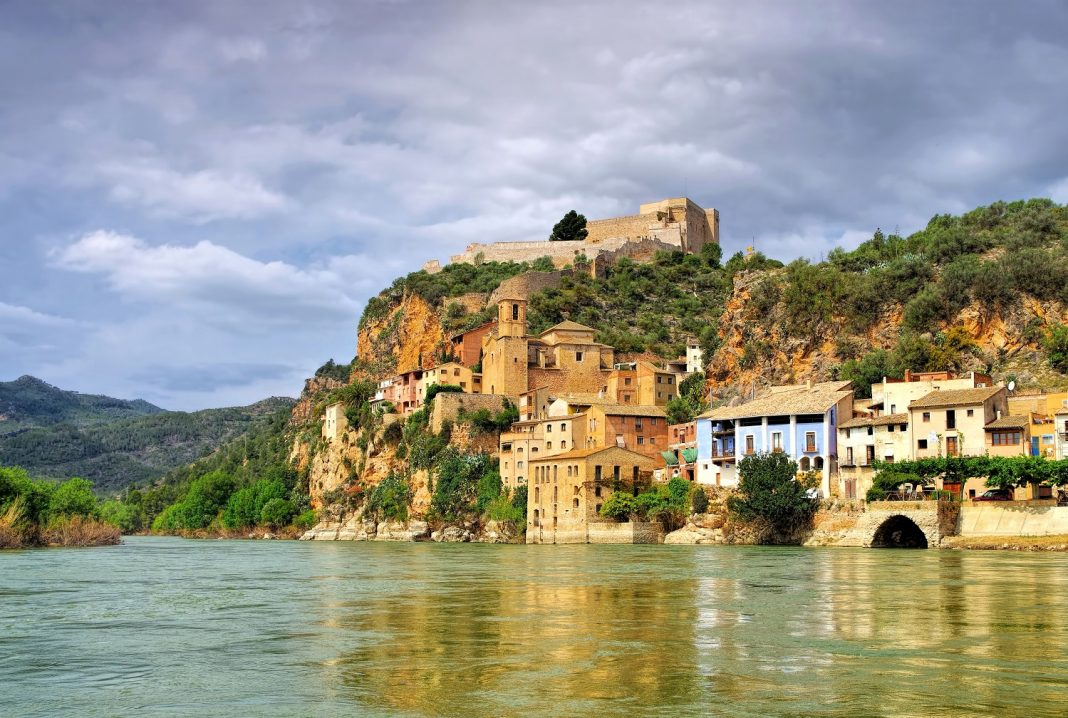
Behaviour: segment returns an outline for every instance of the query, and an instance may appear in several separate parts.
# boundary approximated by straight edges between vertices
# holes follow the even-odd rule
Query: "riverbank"
[[[941,548],[948,549],[971,550],[1002,550],[1032,552],[1068,552],[1068,535],[1034,536],[956,536],[946,537],[941,544]]]
[[[0,549],[22,549],[40,547],[88,547],[114,545],[121,543],[121,533],[118,527],[95,519],[78,516],[52,521],[44,526],[29,525],[15,520],[12,515],[6,514],[0,517]]]

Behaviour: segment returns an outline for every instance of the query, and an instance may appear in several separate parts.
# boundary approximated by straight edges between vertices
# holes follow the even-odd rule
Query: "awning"
[[[684,448],[682,451],[682,459],[688,464],[696,463],[698,452],[696,448]]]
[[[665,461],[668,466],[675,466],[679,464],[678,459],[674,452],[668,451],[662,451],[661,454]]]

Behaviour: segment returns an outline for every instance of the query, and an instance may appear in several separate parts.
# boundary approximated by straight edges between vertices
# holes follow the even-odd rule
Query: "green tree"
[[[1053,324],[1047,333],[1044,344],[1049,356],[1049,363],[1055,370],[1063,374],[1068,374],[1068,326],[1061,324]]]
[[[739,494],[728,499],[728,506],[731,512],[744,520],[762,519],[778,531],[788,531],[811,519],[817,507],[817,502],[807,496],[805,485],[795,480],[798,465],[783,452],[749,455],[739,462]]]
[[[50,518],[77,516],[84,516],[88,517],[97,515],[97,498],[93,492],[92,485],[89,481],[79,478],[71,478],[59,485],[52,494],[48,511]]]
[[[369,494],[365,511],[369,515],[377,519],[397,521],[403,521],[407,519],[408,506],[412,497],[411,487],[406,477],[397,473],[391,473],[376,486]]]
[[[687,423],[710,407],[706,399],[706,380],[704,372],[696,372],[685,379],[679,386],[679,396],[670,400],[666,407],[669,424]]]
[[[287,525],[295,513],[295,508],[291,502],[285,499],[279,498],[273,498],[264,505],[260,518],[262,523],[268,526],[275,528]]]
[[[549,241],[580,241],[586,239],[588,232],[586,228],[587,220],[584,215],[578,214],[575,210],[571,210],[553,227],[552,232],[549,237]]]
[[[894,356],[886,350],[879,349],[869,353],[858,359],[852,359],[845,362],[838,368],[838,377],[852,382],[858,398],[870,398],[872,394],[872,385],[881,383],[884,377],[897,378],[902,377],[902,371]]]
[[[614,491],[602,505],[600,511],[601,516],[623,522],[629,520],[631,516],[636,510],[635,497],[622,491]]]

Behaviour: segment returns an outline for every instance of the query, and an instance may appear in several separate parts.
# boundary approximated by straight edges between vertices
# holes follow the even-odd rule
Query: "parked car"
[[[1011,489],[1001,488],[996,488],[994,489],[989,489],[975,499],[977,501],[1010,501],[1014,500],[1014,494]]]

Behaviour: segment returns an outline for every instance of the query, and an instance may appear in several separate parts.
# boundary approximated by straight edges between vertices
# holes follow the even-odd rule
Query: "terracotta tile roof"
[[[578,331],[594,333],[597,331],[590,327],[568,320],[566,320],[557,324],[542,332],[538,336],[540,337],[555,331]]]
[[[928,408],[949,407],[959,405],[981,404],[998,393],[1005,390],[1001,387],[985,387],[979,388],[948,390],[936,390],[929,393],[909,404],[909,409],[920,408]]]
[[[641,464],[658,464],[657,460],[622,447],[614,446],[602,446],[575,450],[555,455],[541,457],[534,459],[528,459],[528,463],[530,463],[588,458],[594,455],[604,452],[622,452],[627,455],[626,458],[634,463]]]
[[[698,418],[723,419],[738,419],[797,414],[822,414],[844,398],[852,395],[851,383],[847,381],[833,381],[813,384],[811,388],[806,385],[789,385],[772,387],[763,395],[753,400],[738,406],[725,406],[704,413]]]
[[[854,428],[872,426],[881,426],[895,424],[903,424],[908,423],[909,414],[905,413],[892,414],[874,417],[857,417],[839,424],[837,428]]]
[[[1028,416],[1017,416],[1009,415],[996,419],[983,427],[987,430],[1021,428],[1025,428],[1030,424]]]
[[[613,404],[607,404],[599,407],[600,410],[607,415],[616,416],[664,417],[666,417],[666,413],[663,408],[655,406],[647,405]]]
[[[554,396],[549,396],[552,401],[562,400],[571,405],[610,405],[616,403],[615,399],[597,394],[569,393],[565,393]]]

